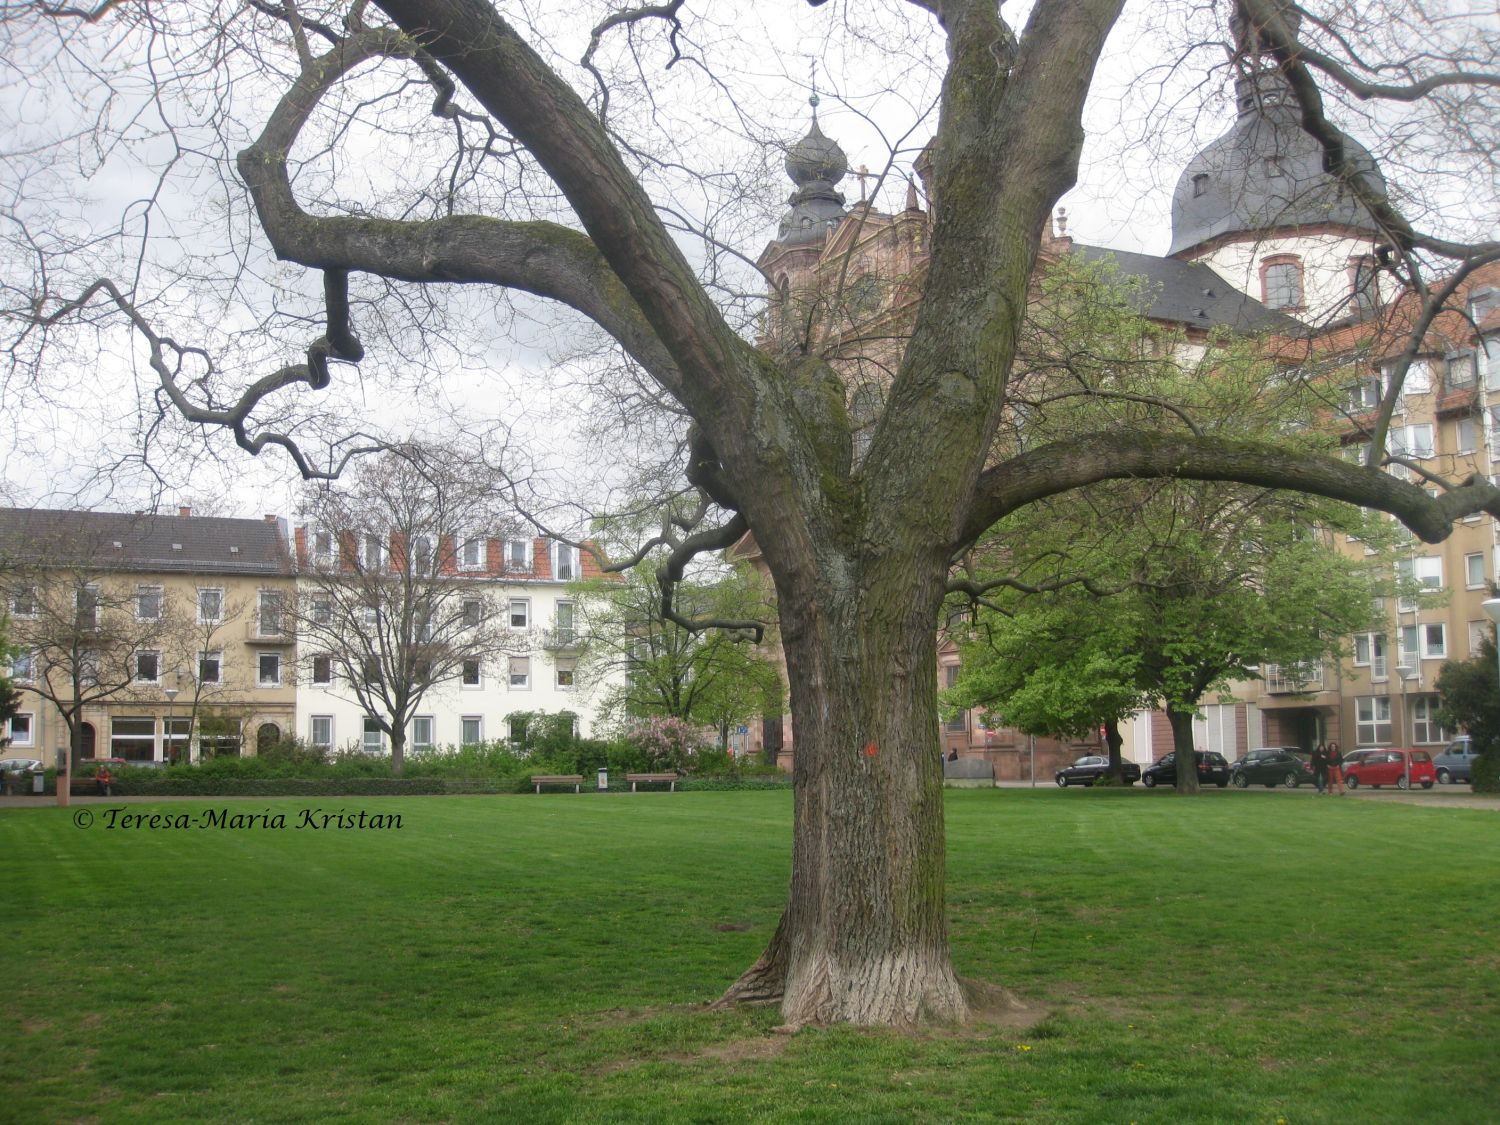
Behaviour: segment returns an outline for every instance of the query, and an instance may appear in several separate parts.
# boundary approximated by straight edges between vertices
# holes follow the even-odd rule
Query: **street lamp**
[[[1407,664],[1397,664],[1397,670],[1402,682],[1401,684],[1403,724],[1404,728],[1402,741],[1405,745],[1402,750],[1403,758],[1403,788],[1409,790],[1410,749],[1415,745],[1415,731],[1408,704],[1407,686],[1410,681],[1415,680],[1420,684],[1421,675],[1420,668]]]

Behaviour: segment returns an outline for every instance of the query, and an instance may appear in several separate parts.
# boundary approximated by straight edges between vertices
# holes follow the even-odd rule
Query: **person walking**
[[[1337,741],[1330,741],[1326,747],[1328,778],[1328,790],[1330,794],[1344,795],[1345,791],[1343,781],[1342,758]]]
[[[1327,789],[1329,776],[1328,755],[1324,744],[1320,741],[1311,753],[1310,760],[1317,795],[1324,795]]]

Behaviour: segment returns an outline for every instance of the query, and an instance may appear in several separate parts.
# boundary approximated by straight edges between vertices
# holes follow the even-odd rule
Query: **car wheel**
[[[1249,785],[1248,777],[1243,773],[1236,773],[1233,777],[1233,782],[1237,788],[1246,789]]]
[[[1156,784],[1156,780],[1155,775],[1145,774],[1142,779],[1144,785],[1148,788],[1154,788]]]
[[[1058,787],[1063,788],[1067,788],[1069,784],[1069,779],[1060,774],[1055,776],[1055,781]]]
[[[1347,775],[1344,780],[1345,787],[1351,791],[1359,788],[1360,782],[1357,775]]]
[[[1298,787],[1300,779],[1296,773],[1288,771],[1281,782],[1285,788],[1294,789]]]
[[[1404,776],[1397,780],[1396,784],[1398,789],[1403,790],[1403,791],[1409,789],[1410,782],[1408,777]]]
[[[1446,767],[1438,770],[1436,775],[1438,783],[1448,785],[1452,779],[1450,774]]]

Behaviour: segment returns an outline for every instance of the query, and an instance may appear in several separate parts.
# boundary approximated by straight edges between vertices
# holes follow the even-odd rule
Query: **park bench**
[[[626,773],[626,780],[630,782],[632,793],[637,792],[637,782],[656,783],[670,783],[670,791],[675,792],[675,782],[679,779],[677,773]]]
[[[582,775],[531,775],[530,780],[535,788],[535,792],[539,794],[543,785],[572,785],[576,794],[579,792],[582,779]]]

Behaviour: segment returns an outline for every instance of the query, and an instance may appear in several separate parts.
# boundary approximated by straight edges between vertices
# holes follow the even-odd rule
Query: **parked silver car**
[[[1443,752],[1434,756],[1433,762],[1439,784],[1471,782],[1471,763],[1478,756],[1472,749],[1470,736],[1464,735],[1454,739]]]

